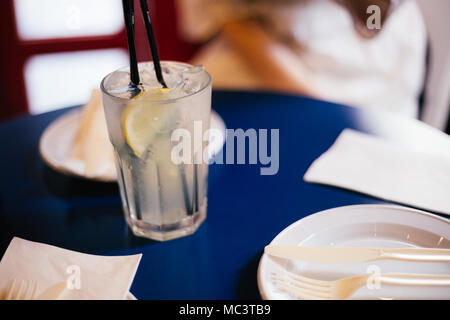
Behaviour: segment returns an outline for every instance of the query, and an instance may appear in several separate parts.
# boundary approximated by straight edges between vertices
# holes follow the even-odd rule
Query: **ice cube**
[[[122,98],[129,98],[132,91],[129,86],[130,82],[130,75],[128,71],[116,71],[108,76],[105,82],[105,87],[106,91],[115,96]]]

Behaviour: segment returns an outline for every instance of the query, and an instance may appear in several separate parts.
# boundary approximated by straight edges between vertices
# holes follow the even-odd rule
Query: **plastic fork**
[[[8,288],[5,299],[8,300],[35,300],[38,287],[38,282],[29,280],[30,281],[26,281],[22,280],[19,283],[15,278]]]
[[[278,287],[295,296],[302,299],[341,300],[347,299],[353,295],[353,293],[364,286],[368,285],[372,278],[380,284],[384,284],[402,286],[450,286],[450,275],[409,274],[381,274],[377,275],[371,274],[363,274],[332,281],[328,281],[318,280],[298,275],[280,268],[280,272],[273,273],[273,281]]]
[[[37,297],[38,285],[38,281],[27,281],[21,280],[19,283],[15,278],[8,288],[5,296],[5,300],[54,300],[58,299],[65,290],[67,285],[65,281],[59,282],[51,286],[38,296]]]

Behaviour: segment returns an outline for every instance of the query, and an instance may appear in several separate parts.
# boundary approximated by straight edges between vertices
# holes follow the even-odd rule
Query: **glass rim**
[[[174,98],[172,98],[160,101],[155,101],[155,103],[161,103],[161,104],[174,102],[200,93],[206,89],[211,86],[212,78],[210,74],[203,68],[203,72],[206,74],[207,78],[206,82],[201,88],[194,92]],[[100,88],[103,93],[115,99],[126,101],[132,100],[134,98],[125,98],[119,97],[109,92],[106,89],[104,85],[107,78],[114,73],[126,69],[130,70],[130,66],[124,66],[113,71],[107,74],[102,80],[100,84]],[[178,61],[168,60],[162,60],[161,63],[174,63],[180,65],[184,65],[186,66],[193,67],[195,66],[188,63]],[[147,61],[139,62],[138,65],[144,64],[153,63],[151,60]]]

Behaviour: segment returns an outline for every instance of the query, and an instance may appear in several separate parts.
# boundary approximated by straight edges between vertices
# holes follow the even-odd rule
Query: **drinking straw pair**
[[[130,60],[130,69],[131,87],[135,90],[140,90],[138,87],[140,81],[136,51],[135,38],[135,25],[134,4],[134,0],[122,0],[124,13]],[[156,75],[158,81],[162,86],[164,88],[168,88],[163,77],[161,67],[158,51],[156,43],[147,2],[147,0],[140,0],[140,6],[146,29]]]

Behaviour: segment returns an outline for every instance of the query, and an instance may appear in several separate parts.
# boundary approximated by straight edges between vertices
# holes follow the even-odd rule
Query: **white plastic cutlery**
[[[36,298],[38,300],[57,300],[65,290],[67,288],[67,284],[64,280],[51,286],[45,291]]]
[[[312,262],[323,263],[343,264],[348,263],[366,262],[386,259],[397,260],[421,262],[450,262],[450,249],[408,248],[393,249],[371,248],[356,248],[334,247],[303,247],[293,246],[269,245],[265,247],[265,253],[271,256],[282,258]]]
[[[6,292],[4,299],[7,300],[55,300],[59,298],[66,288],[66,283],[65,281],[54,284],[56,285],[51,286],[41,294],[37,296],[37,293],[39,285],[38,281],[27,281],[14,279],[9,286]]]
[[[19,281],[14,279],[9,286],[6,292],[4,299],[7,300],[33,300],[36,298],[36,294],[38,289],[38,283],[35,281],[25,281],[23,280]]]
[[[272,277],[273,283],[285,291],[301,299],[325,299],[340,300],[347,299],[353,295],[358,289],[368,285],[370,278],[375,277],[371,274],[363,274],[332,281],[326,281],[313,279],[296,274],[283,269],[278,270],[280,271],[274,273]],[[450,286],[450,275],[411,274],[381,274],[376,278],[380,285],[411,286]]]

